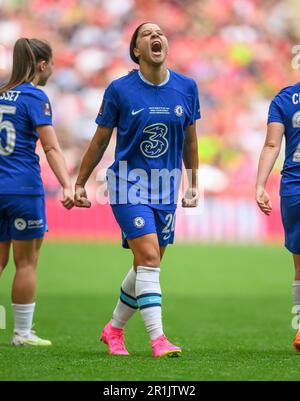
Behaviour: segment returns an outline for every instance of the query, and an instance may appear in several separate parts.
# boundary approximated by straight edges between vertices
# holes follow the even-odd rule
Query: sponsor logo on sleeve
[[[292,120],[292,122],[293,128],[299,128],[300,126],[300,111],[298,111],[293,115]]]
[[[51,116],[51,107],[49,103],[47,102],[45,103],[44,104],[44,115],[47,116]]]

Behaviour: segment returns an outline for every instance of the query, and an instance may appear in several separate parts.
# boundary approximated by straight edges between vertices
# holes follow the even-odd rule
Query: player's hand
[[[260,187],[258,187],[256,191],[256,201],[258,206],[263,213],[269,216],[272,210],[272,206],[269,195],[265,190],[264,188]]]
[[[64,188],[63,191],[63,198],[61,201],[62,204],[65,208],[69,210],[72,208],[73,208],[74,204],[73,196],[73,192],[71,188]]]
[[[80,186],[76,186],[75,191],[75,205],[76,207],[89,208],[91,207],[91,202],[88,200],[87,195],[85,188]]]
[[[182,207],[187,208],[197,207],[198,206],[199,198],[199,192],[197,188],[188,188],[185,193],[184,197],[182,199]]]

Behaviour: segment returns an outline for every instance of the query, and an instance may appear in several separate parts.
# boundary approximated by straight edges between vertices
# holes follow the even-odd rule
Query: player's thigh
[[[13,248],[13,252],[16,269],[23,268],[36,268],[37,262],[38,262],[39,252],[43,241],[43,237],[39,237],[41,238],[37,238],[29,240],[12,240]]]
[[[160,260],[162,260],[166,250],[167,246],[162,247],[158,248],[160,249]]]
[[[3,195],[0,195],[0,274],[7,264],[9,259],[9,254],[11,242],[10,240],[11,238],[9,228],[9,218],[7,213],[8,209],[7,204],[7,196]]]
[[[7,195],[0,195],[0,242],[5,243],[9,241],[11,239],[9,227],[9,216],[8,214],[9,210],[9,206],[7,201],[8,199]],[[2,245],[2,251],[7,246],[3,245]]]
[[[282,221],[284,229],[285,237],[285,245],[288,250],[294,254],[299,255],[300,253],[300,196],[292,196],[290,197],[281,197],[281,213]]]
[[[297,254],[293,253],[293,257],[295,270],[299,275],[300,273],[300,254]]]
[[[160,264],[160,250],[157,235],[156,233],[151,233],[131,239],[127,239],[129,246],[133,253],[134,257],[134,262],[135,266],[141,265],[139,266],[158,267]]]
[[[143,265],[153,267],[159,266],[160,262],[160,252],[156,229],[156,223],[153,209],[148,205],[140,204],[134,205],[128,204],[126,205],[121,205],[113,206],[112,209],[116,219],[122,231],[123,237],[123,246],[127,248],[126,244],[131,249],[134,255],[134,265]]]
[[[11,241],[0,241],[0,274],[6,266],[9,260],[9,256]]]

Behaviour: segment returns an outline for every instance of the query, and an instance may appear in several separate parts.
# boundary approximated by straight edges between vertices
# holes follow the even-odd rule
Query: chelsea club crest
[[[176,116],[181,117],[183,114],[184,113],[183,108],[181,105],[177,105],[174,110],[174,111],[176,115]]]

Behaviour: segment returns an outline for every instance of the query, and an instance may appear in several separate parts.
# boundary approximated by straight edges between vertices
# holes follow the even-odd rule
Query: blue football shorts
[[[122,239],[123,237],[122,246],[125,248],[129,248],[127,241],[127,239],[133,239],[148,234],[153,233],[157,234],[160,247],[164,247],[174,242],[174,238],[175,216],[176,210],[161,210],[151,207],[151,205],[139,204],[136,205],[130,204],[121,205],[112,205],[112,209],[115,217],[122,231]]]
[[[45,232],[48,231],[47,227],[45,209],[45,197],[42,195],[0,195],[0,241],[17,240],[28,240],[43,237]]]
[[[291,252],[295,254],[300,254],[300,194],[295,196],[281,197],[281,211],[282,221],[284,229],[285,235],[285,247]]]

